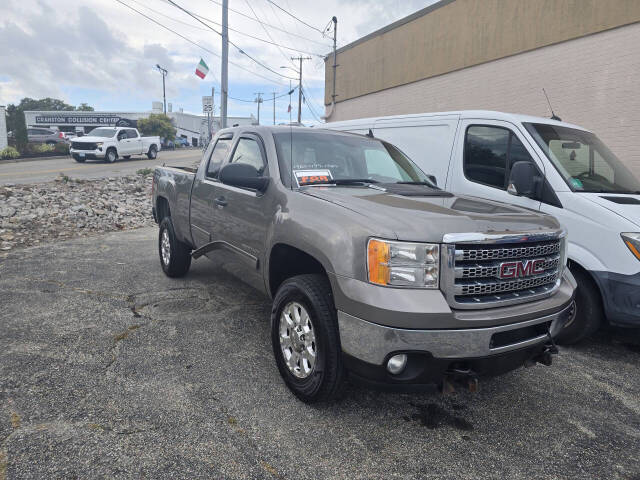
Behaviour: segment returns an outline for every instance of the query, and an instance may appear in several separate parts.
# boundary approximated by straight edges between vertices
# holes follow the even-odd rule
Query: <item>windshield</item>
[[[110,138],[114,136],[116,131],[115,129],[109,128],[97,128],[92,130],[91,130],[88,135],[91,136],[101,137],[106,138]]]
[[[626,166],[592,133],[576,129],[546,124],[525,123],[526,128],[568,184],[572,191],[603,193],[640,193],[640,183]]]
[[[437,188],[413,162],[395,147],[383,141],[354,135],[325,132],[292,132],[274,133],[282,182],[289,187],[293,179],[294,184],[302,185],[302,179],[313,178],[321,178],[329,181],[340,181],[359,180],[377,183],[419,182]],[[308,182],[303,183],[328,183],[326,182]],[[293,170],[291,170],[291,160],[293,160]]]

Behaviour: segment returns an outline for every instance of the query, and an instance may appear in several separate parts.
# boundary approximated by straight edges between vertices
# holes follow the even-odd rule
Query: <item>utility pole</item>
[[[262,97],[263,92],[256,92],[258,93],[253,93],[258,96],[257,97],[254,101],[257,103],[257,120],[258,126],[260,123],[260,106],[263,101]]]
[[[278,93],[274,91],[273,93],[272,91],[273,99],[273,125],[276,125],[276,106],[275,101],[276,93]]]
[[[303,60],[311,60],[311,57],[305,57],[299,56],[301,57],[292,57],[291,60],[299,60],[299,84],[298,89],[299,93],[298,97],[298,124],[302,123],[301,122],[301,115],[302,93],[302,64]]]
[[[163,85],[163,113],[165,114],[167,113],[166,104],[165,82],[165,78],[168,73],[168,71],[160,66],[159,64],[156,64],[156,68],[159,70],[162,75]]]
[[[221,114],[221,128],[227,128],[227,107],[228,85],[228,0],[222,0],[222,41],[221,64],[221,108],[220,106]]]

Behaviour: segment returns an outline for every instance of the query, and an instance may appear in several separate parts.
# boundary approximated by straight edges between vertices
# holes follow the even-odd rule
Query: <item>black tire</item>
[[[577,282],[575,309],[573,317],[558,335],[556,339],[557,344],[569,345],[577,343],[595,333],[603,323],[604,319],[602,302],[599,290],[593,280],[588,273],[578,267],[573,266],[570,270]]]
[[[191,262],[191,250],[188,245],[178,240],[170,217],[164,217],[160,223],[159,235],[158,239],[159,257],[162,268],[166,275],[173,278],[184,276],[189,270]],[[169,255],[167,261],[163,255],[163,237],[165,231],[167,233],[169,242]]]
[[[293,277],[287,280],[279,287],[273,302],[271,317],[271,331],[273,351],[278,369],[285,383],[295,396],[305,403],[311,403],[334,400],[339,395],[344,384],[345,372],[343,364],[337,317],[330,285],[326,277],[319,274],[306,274]],[[315,366],[306,378],[298,378],[291,371],[287,365],[280,342],[280,325],[282,312],[293,301],[303,306],[309,314],[315,337],[315,349],[316,353]]]
[[[148,159],[153,159],[157,158],[157,149],[154,145],[150,146],[149,150],[147,154]]]
[[[73,157],[76,162],[81,163],[85,163],[86,159],[87,158],[83,158],[76,155],[73,156]]]
[[[131,155],[123,155],[123,158],[128,160],[129,159],[131,158]]]
[[[108,148],[105,154],[105,161],[109,163],[115,163],[118,157],[118,156],[117,152],[115,148]]]

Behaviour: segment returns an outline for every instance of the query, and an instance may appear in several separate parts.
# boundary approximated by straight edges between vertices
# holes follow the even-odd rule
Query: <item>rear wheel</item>
[[[568,345],[577,343],[596,332],[603,322],[604,317],[602,303],[599,290],[590,275],[579,267],[573,266],[570,270],[577,282],[575,309],[572,316],[556,338],[556,343]]]
[[[148,151],[147,155],[149,159],[155,159],[157,156],[157,149],[155,146],[151,146]]]
[[[166,275],[170,277],[182,277],[188,272],[191,262],[190,247],[177,239],[173,225],[170,217],[166,217],[160,222],[159,238],[158,242],[160,262],[163,270]]]
[[[115,163],[117,159],[118,156],[116,150],[113,148],[109,148],[107,151],[105,156],[105,160],[109,163]]]
[[[326,277],[318,274],[306,274],[293,277],[284,282],[278,290],[273,303],[271,318],[272,345],[277,366],[281,375],[289,389],[301,400],[307,403],[332,400],[339,395],[344,381],[344,377],[337,317],[330,286]]]

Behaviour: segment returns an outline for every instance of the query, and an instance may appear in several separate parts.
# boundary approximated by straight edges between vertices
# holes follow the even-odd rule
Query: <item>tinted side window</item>
[[[138,138],[136,131],[132,129],[127,129],[127,134],[128,138]]]
[[[509,171],[514,163],[520,161],[535,162],[531,156],[525,147],[515,134],[512,133],[509,151]]]
[[[467,129],[465,141],[464,164],[464,173],[467,178],[476,182],[504,189],[506,175],[507,159],[510,131],[503,128],[484,126],[472,126]]]
[[[230,163],[242,163],[250,165],[256,168],[260,175],[263,171],[265,165],[260,148],[256,140],[247,138],[241,138],[238,143]]]
[[[213,178],[216,178],[223,162],[227,158],[231,145],[232,139],[228,139],[219,139],[216,143],[211,154],[207,168],[206,176]]]

